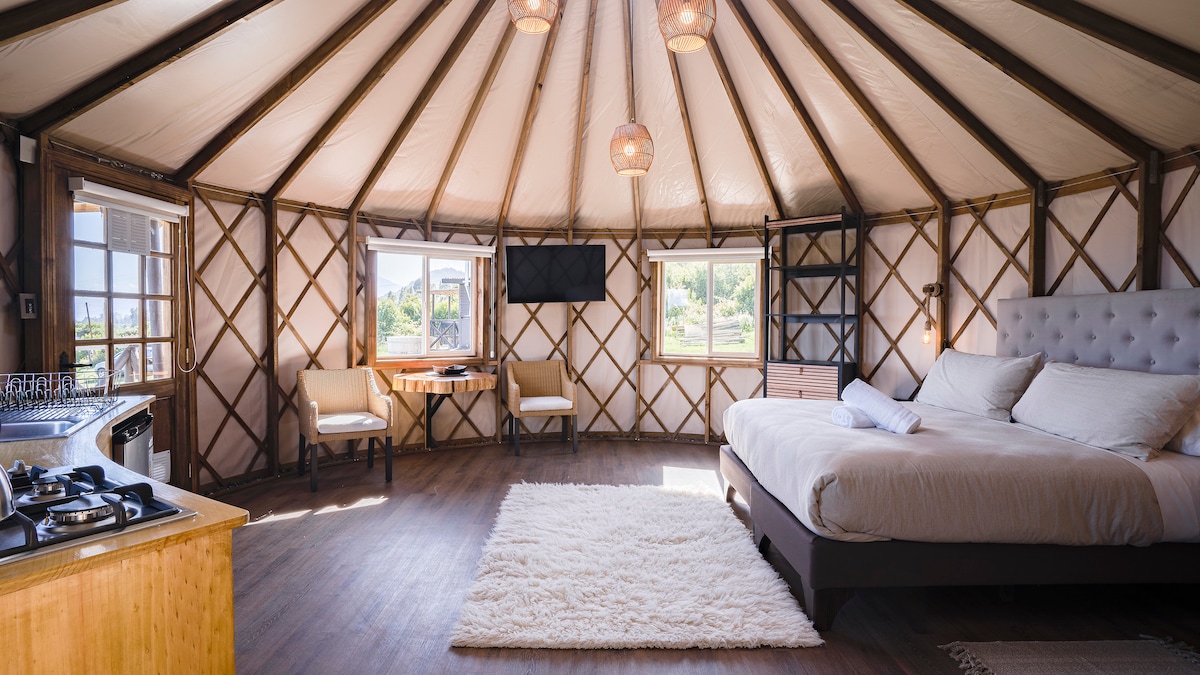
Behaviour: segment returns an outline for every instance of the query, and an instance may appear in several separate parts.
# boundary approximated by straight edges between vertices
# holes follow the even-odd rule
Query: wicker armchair
[[[527,417],[563,416],[562,441],[566,442],[569,417],[573,453],[578,451],[576,420],[577,413],[576,388],[568,377],[565,363],[561,360],[544,361],[513,361],[506,364],[507,407],[509,412],[509,441],[515,445],[515,454],[519,455],[520,418]]]
[[[298,473],[303,476],[306,462],[305,455],[307,450],[310,473],[310,489],[315,492],[317,488],[317,446],[324,442],[368,438],[368,468],[373,467],[375,438],[382,433],[385,437],[385,481],[392,481],[392,439],[396,432],[391,399],[379,391],[373,372],[368,368],[335,370],[302,370],[297,372],[299,426],[300,430],[299,444]]]

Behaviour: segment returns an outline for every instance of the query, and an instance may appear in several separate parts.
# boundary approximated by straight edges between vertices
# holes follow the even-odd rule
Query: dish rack
[[[64,415],[83,416],[96,414],[118,403],[111,373],[55,373],[20,373],[0,374],[0,417],[5,421],[34,421],[59,417]]]

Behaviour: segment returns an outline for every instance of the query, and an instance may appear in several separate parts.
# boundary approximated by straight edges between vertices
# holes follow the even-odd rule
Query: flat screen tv
[[[509,304],[530,303],[605,301],[605,245],[544,245],[540,246],[506,246],[506,264],[507,300]]]

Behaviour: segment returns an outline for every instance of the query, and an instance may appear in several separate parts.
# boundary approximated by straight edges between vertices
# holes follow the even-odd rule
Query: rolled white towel
[[[835,425],[848,428],[874,428],[875,424],[867,414],[860,409],[849,405],[844,405],[833,409],[832,414],[832,420]]]
[[[885,394],[859,379],[855,379],[843,389],[842,398],[845,403],[861,410],[874,422],[875,426],[893,433],[906,434],[912,433],[920,426],[921,420],[919,416],[892,399]]]

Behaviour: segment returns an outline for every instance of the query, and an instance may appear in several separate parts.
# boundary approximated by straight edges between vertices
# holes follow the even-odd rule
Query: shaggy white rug
[[[749,532],[720,497],[708,493],[644,486],[602,486],[539,484],[515,484],[502,504],[451,640],[453,646],[580,649],[611,648],[660,648],[809,647],[823,642],[779,575],[758,553]]]

